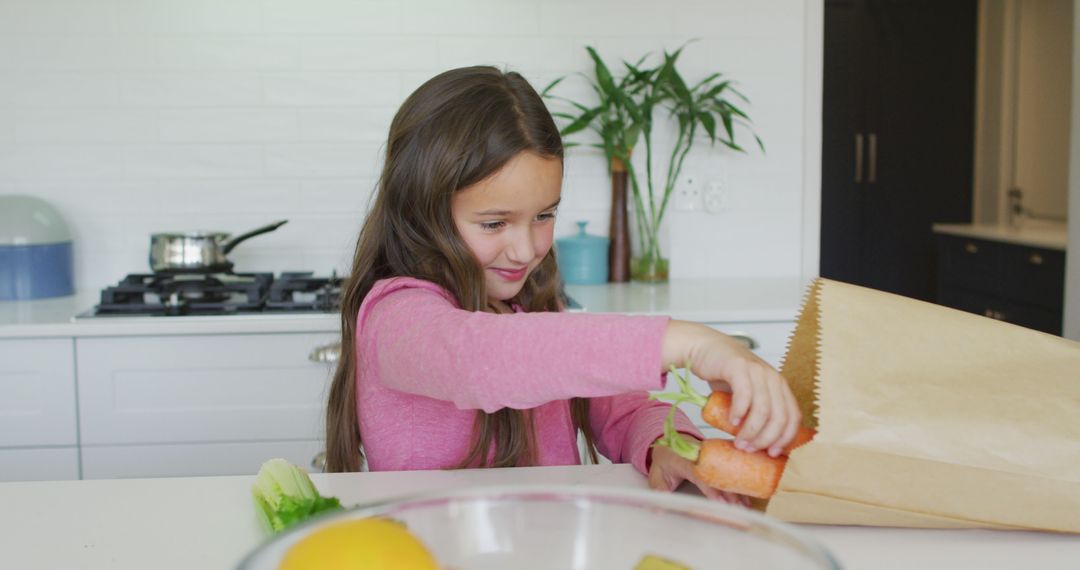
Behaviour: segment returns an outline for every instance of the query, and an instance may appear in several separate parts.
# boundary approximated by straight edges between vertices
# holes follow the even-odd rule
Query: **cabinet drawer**
[[[944,283],[975,290],[985,290],[997,288],[999,251],[1001,244],[983,240],[944,235],[939,237],[939,248],[940,278]]]
[[[1060,251],[1004,244],[1001,249],[1001,278],[1000,283],[1002,296],[1015,301],[1036,305],[1061,312],[1064,304],[1065,253]]]
[[[263,463],[270,459],[280,457],[298,465],[311,472],[318,471],[312,467],[312,459],[323,450],[321,441],[298,441],[202,444],[162,444],[150,446],[83,446],[83,479],[164,477],[244,475],[255,475]]]
[[[314,348],[337,341],[337,335],[321,333],[317,334],[290,334],[90,338],[77,340],[81,440],[84,445],[155,443],[178,443],[273,440],[308,440],[322,438],[325,397],[333,367],[308,359]]]
[[[943,305],[1051,334],[1060,335],[1062,330],[1062,316],[1060,312],[1034,305],[1013,302],[993,295],[955,288],[947,288],[941,291],[940,300]]]
[[[59,448],[29,449],[0,449],[0,482],[26,481],[74,480],[79,478],[79,468],[78,451],[76,447],[63,447]]]
[[[69,339],[17,339],[0,341],[0,447],[26,447],[77,444],[73,340]]]

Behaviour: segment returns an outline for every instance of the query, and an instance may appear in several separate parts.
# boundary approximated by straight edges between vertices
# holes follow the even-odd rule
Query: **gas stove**
[[[335,313],[340,307],[340,292],[342,280],[334,272],[328,277],[317,277],[311,272],[284,272],[275,277],[273,273],[228,273],[205,274],[173,274],[163,273],[126,275],[118,284],[102,289],[99,305],[78,317],[223,315],[262,313]]]

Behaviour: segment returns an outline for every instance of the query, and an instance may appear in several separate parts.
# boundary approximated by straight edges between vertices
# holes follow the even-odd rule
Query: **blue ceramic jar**
[[[0,199],[0,300],[24,300],[71,295],[74,291],[73,271],[72,234],[59,213],[48,203],[38,198],[22,195],[2,195]]]
[[[579,232],[573,236],[556,239],[556,253],[560,273],[565,283],[572,284],[599,284],[606,283],[608,279],[608,251],[609,239],[587,234],[585,230],[587,222],[578,221]]]

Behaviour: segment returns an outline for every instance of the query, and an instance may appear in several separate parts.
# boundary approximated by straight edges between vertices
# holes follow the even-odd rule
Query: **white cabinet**
[[[0,342],[0,447],[19,447],[76,445],[74,358],[72,338],[60,339],[13,339]]]
[[[319,440],[299,441],[250,442],[236,443],[124,445],[87,446],[83,448],[83,478],[88,479],[236,475],[252,475],[257,473],[262,463],[272,458],[284,458],[310,471],[319,471],[311,462],[322,451],[323,443]]]
[[[263,460],[283,455],[301,465],[309,465],[323,437],[325,403],[332,367],[308,358],[312,351],[339,338],[329,333],[265,334],[79,338],[76,342],[83,472],[85,478],[255,473]]]
[[[0,482],[59,480],[72,480],[80,478],[78,448],[70,445],[69,447],[12,449],[0,449]]]
[[[7,339],[0,343],[0,481],[75,479],[79,477],[77,444],[73,340],[69,338],[53,339]]]

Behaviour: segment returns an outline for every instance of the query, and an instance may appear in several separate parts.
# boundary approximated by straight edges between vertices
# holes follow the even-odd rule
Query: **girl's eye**
[[[506,221],[492,221],[490,222],[480,222],[479,224],[483,230],[488,231],[495,231],[501,228],[505,225]]]
[[[555,211],[540,214],[536,217],[536,221],[542,222],[549,220],[554,219],[556,215]]]

